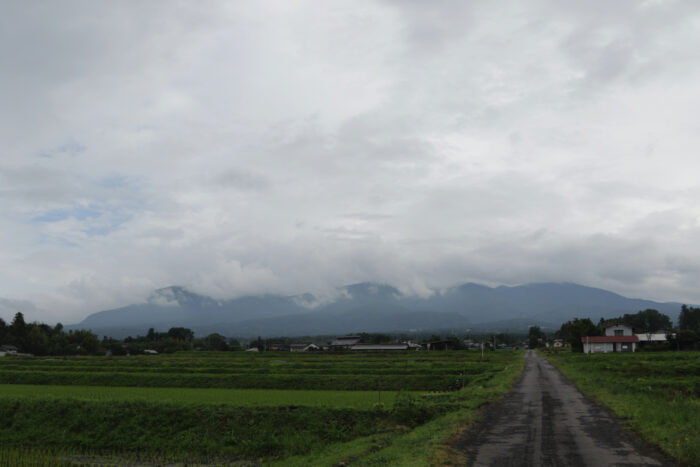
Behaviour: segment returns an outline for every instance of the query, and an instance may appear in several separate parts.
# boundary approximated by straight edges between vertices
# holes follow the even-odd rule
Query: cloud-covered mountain
[[[341,288],[335,301],[319,305],[314,295],[281,296],[271,295],[249,296],[228,300],[217,300],[190,292],[178,286],[155,290],[147,302],[92,314],[71,328],[88,328],[99,334],[120,337],[145,333],[151,327],[162,331],[174,326],[187,326],[199,334],[217,332],[231,336],[307,335],[361,332],[378,332],[449,329],[459,333],[468,329],[524,331],[531,323],[553,328],[574,317],[608,318],[653,307],[675,319],[680,309],[680,303],[660,303],[647,300],[627,298],[609,291],[568,283],[540,283],[512,287],[502,286],[494,288],[472,283],[438,291],[426,298],[405,295],[392,286],[369,283],[361,283]]]

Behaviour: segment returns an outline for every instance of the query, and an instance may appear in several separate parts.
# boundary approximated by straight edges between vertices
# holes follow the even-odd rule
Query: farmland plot
[[[117,459],[114,463],[134,461],[158,463],[176,461],[229,464],[242,461],[295,465],[329,465],[343,461],[361,465],[365,463],[398,463],[407,456],[420,465],[440,451],[446,456],[444,443],[484,402],[508,390],[522,366],[521,352],[491,352],[483,362],[477,352],[436,352],[356,354],[298,354],[271,352],[254,355],[241,352],[191,352],[164,356],[39,358],[12,358],[0,359],[0,436],[3,440],[0,459],[34,459],[33,465],[55,465],[59,460],[70,465],[71,459]]]

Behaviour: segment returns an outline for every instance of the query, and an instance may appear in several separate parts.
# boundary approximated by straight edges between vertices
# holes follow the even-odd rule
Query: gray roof
[[[332,346],[349,346],[354,345],[360,342],[361,338],[360,336],[341,336],[335,338],[331,345]]]
[[[381,350],[406,350],[410,347],[406,344],[356,344],[351,347],[351,350],[364,350],[368,351]]]

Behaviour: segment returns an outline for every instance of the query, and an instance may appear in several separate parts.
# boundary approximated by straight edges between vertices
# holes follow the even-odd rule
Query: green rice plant
[[[97,452],[133,452],[156,456],[169,453],[176,457],[216,456],[223,458],[257,459],[263,457],[280,457],[307,453],[330,442],[342,442],[394,427],[387,412],[374,410],[332,409],[313,407],[261,407],[247,408],[205,405],[191,405],[136,402],[92,402],[57,399],[16,399],[0,398],[0,436],[4,448],[25,448],[29,447],[69,451],[87,449]]]
[[[87,401],[112,401],[119,402],[136,401],[193,404],[222,404],[241,407],[272,406],[305,406],[370,409],[380,402],[387,410],[392,408],[397,397],[419,397],[423,392],[369,391],[280,390],[250,389],[171,388],[154,388],[99,386],[22,385],[0,385],[0,398],[29,399],[73,399]]]
[[[506,391],[521,367],[522,352],[493,352],[483,360],[477,352],[436,352],[373,354],[336,353],[300,355],[269,352],[257,355],[242,353],[189,352],[165,356],[36,358],[0,359],[0,381],[11,384],[0,385],[0,456],[21,456],[37,460],[32,465],[59,465],[63,462],[108,465],[119,462],[198,465],[280,462],[285,465],[329,465],[343,461],[374,464],[388,458],[393,465],[405,465],[409,458],[423,466],[437,452],[445,451],[446,440],[476,415],[481,404]]]

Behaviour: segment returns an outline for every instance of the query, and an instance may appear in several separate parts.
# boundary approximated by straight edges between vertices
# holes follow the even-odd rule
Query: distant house
[[[361,337],[359,336],[342,336],[334,338],[330,345],[331,350],[349,350],[352,346],[360,343]]]
[[[556,349],[567,347],[568,345],[569,344],[565,343],[563,339],[554,339],[552,342],[551,346]]]
[[[419,344],[409,341],[405,342],[405,344],[410,348],[407,350],[422,350],[423,348],[423,346]]]
[[[0,347],[0,351],[2,354],[1,356],[9,355],[13,355],[17,354],[18,350],[17,346],[11,345],[3,345],[1,346]]]
[[[270,351],[285,351],[289,350],[288,346],[286,344],[282,343],[271,343],[267,345],[267,350]]]
[[[315,344],[311,343],[298,343],[296,344],[291,344],[289,348],[290,352],[302,352],[320,350],[320,347]]]
[[[634,352],[639,342],[638,336],[634,335],[630,326],[617,324],[606,327],[604,336],[586,336],[581,338],[584,353],[601,353],[624,352]]]
[[[400,344],[356,344],[350,347],[350,351],[405,351],[411,348],[407,343],[402,343]]]

